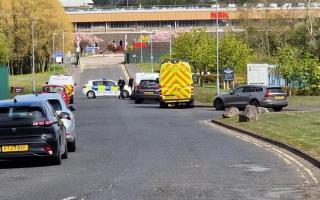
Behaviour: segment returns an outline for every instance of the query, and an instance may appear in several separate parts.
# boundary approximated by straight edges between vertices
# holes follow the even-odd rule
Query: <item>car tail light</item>
[[[44,148],[43,146],[44,151],[51,155],[53,154],[53,149],[49,144],[45,144]]]
[[[53,122],[49,120],[46,120],[42,121],[37,121],[33,122],[33,126],[50,126],[54,123]]]
[[[267,89],[265,93],[265,97],[268,97],[272,96],[269,90]]]

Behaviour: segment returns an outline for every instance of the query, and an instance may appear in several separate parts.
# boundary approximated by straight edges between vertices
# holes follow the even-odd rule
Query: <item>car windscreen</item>
[[[272,88],[267,88],[268,92],[271,93],[285,93],[282,88],[278,87],[274,87]]]
[[[0,107],[0,126],[6,125],[8,122],[15,121],[34,121],[43,119],[44,117],[42,109],[39,107],[23,106],[21,107]]]
[[[44,87],[43,91],[46,92],[59,93],[63,93],[64,92],[64,88],[63,87],[51,86],[48,86]]]

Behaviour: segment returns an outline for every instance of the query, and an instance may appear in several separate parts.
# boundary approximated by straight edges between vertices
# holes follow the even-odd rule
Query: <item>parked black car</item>
[[[38,99],[26,101],[18,101],[16,99],[10,100],[0,101],[0,160],[25,159],[34,157],[39,158],[48,158],[53,164],[60,165],[61,163],[61,159],[68,157],[66,137],[66,131],[61,119],[65,117],[63,112],[60,116],[57,116],[50,104],[45,100],[40,100]]]
[[[158,80],[141,80],[140,84],[135,87],[135,103],[138,104],[142,103],[144,100],[148,99],[155,100],[159,100],[160,96],[159,95],[159,84]]]

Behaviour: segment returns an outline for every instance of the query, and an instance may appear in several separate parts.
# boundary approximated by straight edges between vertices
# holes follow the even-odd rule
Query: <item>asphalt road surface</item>
[[[78,145],[77,152],[69,154],[69,158],[63,161],[62,166],[49,166],[41,162],[28,162],[0,163],[0,200],[70,200],[74,199],[93,200],[229,200],[237,199],[262,200],[284,199],[289,200],[311,199],[310,189],[313,185],[290,160],[286,162],[277,155],[263,148],[227,134],[222,130],[216,129],[206,125],[204,121],[221,114],[210,108],[180,109],[159,109],[158,104],[151,103],[136,105],[130,100],[119,100],[115,98],[99,98],[91,100],[85,98],[78,92],[75,102],[77,109],[75,113],[77,119]],[[82,72],[81,83],[91,79],[104,77],[117,80],[119,76],[124,76],[119,64],[109,64],[104,61],[88,60],[92,64]]]

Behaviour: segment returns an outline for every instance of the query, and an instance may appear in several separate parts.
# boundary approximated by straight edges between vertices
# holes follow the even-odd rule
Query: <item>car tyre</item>
[[[282,111],[283,107],[273,107],[272,109],[276,112],[278,112]]]
[[[214,102],[214,106],[216,109],[216,110],[220,111],[225,109],[225,107],[223,101],[220,99],[216,99]]]
[[[194,104],[194,100],[192,100],[186,105],[190,108],[194,108],[195,106]]]
[[[92,91],[87,92],[87,95],[86,95],[88,99],[91,99],[96,98],[95,93]]]
[[[74,96],[73,95],[71,96],[70,97],[69,103],[72,104],[74,103]]]
[[[57,147],[57,151],[56,155],[52,157],[51,163],[54,165],[61,165],[62,161],[61,152],[60,146],[60,142],[58,142]]]
[[[143,99],[135,99],[135,104],[141,104],[143,101]]]
[[[160,108],[168,108],[168,104],[161,101],[160,102]]]
[[[63,159],[67,159],[68,157],[68,144],[66,140],[65,145],[65,151],[62,155],[61,158]]]
[[[253,99],[250,103],[250,105],[256,106],[254,107],[259,107],[260,105],[260,103],[258,101],[254,99],[254,101]]]
[[[69,143],[68,144],[68,151],[71,152],[75,152],[76,150],[76,141],[74,138],[74,141]]]
[[[129,92],[125,90],[123,92],[123,97],[125,98],[129,98]]]

